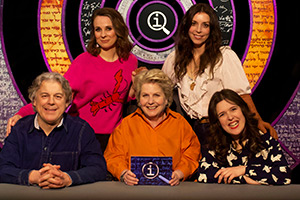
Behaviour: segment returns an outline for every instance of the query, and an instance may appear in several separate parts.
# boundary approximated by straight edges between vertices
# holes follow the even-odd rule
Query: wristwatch
[[[124,176],[127,172],[129,170],[126,170],[120,177],[120,181],[123,182],[124,182]]]

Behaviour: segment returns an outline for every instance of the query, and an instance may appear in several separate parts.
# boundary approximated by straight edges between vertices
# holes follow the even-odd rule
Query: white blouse
[[[176,79],[174,71],[175,51],[168,55],[166,59],[162,68],[162,71],[168,75],[172,79],[173,83],[177,85],[178,89],[178,94],[180,101],[182,107],[185,111],[191,118],[200,119],[208,116],[208,105],[211,98],[214,93],[223,89],[230,89],[236,92],[240,95],[247,94],[251,94],[251,88],[242,66],[241,62],[238,57],[232,49],[228,46],[224,46],[220,48],[223,58],[217,65],[214,69],[214,77],[209,73],[210,69],[206,68],[204,72],[199,76],[197,76],[195,81],[195,86],[193,90],[190,89],[190,86],[193,82],[186,73],[180,82]]]

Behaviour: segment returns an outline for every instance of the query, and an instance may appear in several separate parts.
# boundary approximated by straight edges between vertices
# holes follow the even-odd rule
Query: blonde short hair
[[[163,92],[168,102],[169,103],[165,106],[168,107],[172,104],[173,98],[173,87],[174,85],[172,81],[162,70],[158,69],[152,69],[150,70],[141,71],[139,74],[136,75],[133,86],[135,91],[135,95],[138,103],[140,102],[140,97],[142,85],[144,85],[146,83],[156,83],[159,85]]]

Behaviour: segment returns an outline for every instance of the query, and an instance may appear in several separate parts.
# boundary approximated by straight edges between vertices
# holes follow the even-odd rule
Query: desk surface
[[[74,200],[81,199],[79,200],[100,199],[154,199],[190,199],[188,200],[197,199],[209,200],[212,199],[231,199],[229,200],[242,199],[257,200],[261,199],[265,200],[270,199],[274,200],[281,199],[287,200],[300,199],[300,185],[276,186],[239,185],[213,184],[208,184],[189,182],[184,182],[179,185],[174,187],[166,186],[128,186],[119,182],[96,182],[96,183],[60,189],[43,190],[36,186],[24,186],[8,184],[0,184],[0,199],[29,199],[33,200],[37,199],[41,200],[52,199],[50,200],[69,199]]]

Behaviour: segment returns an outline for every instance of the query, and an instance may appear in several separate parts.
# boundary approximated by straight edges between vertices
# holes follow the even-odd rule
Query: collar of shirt
[[[249,140],[250,139],[246,139],[244,142],[243,141],[245,147],[241,149],[239,150],[237,150],[236,147],[235,149],[233,144],[230,144],[230,147],[229,152],[235,152],[239,154],[244,155],[242,153],[244,152],[245,154],[245,150],[248,148],[244,148],[246,147]],[[247,151],[246,151],[247,153],[249,152]]]
[[[35,116],[33,126],[30,130],[29,132],[32,132],[34,127],[36,129],[38,130],[42,130],[41,129],[38,123],[37,116],[38,118],[38,112]],[[56,127],[57,128],[62,127],[64,124],[64,120],[65,116],[64,115],[60,122]],[[67,133],[67,129],[66,126],[64,126],[66,130]]]
[[[133,117],[137,115],[144,119],[144,121],[148,122],[147,121],[146,118],[141,109],[140,108],[136,108],[138,109],[133,113],[131,117]],[[166,111],[165,110],[167,116],[166,117],[161,123],[162,123],[170,117],[168,116],[173,116],[171,117],[176,118],[176,116],[172,113],[170,108],[167,108]]]

